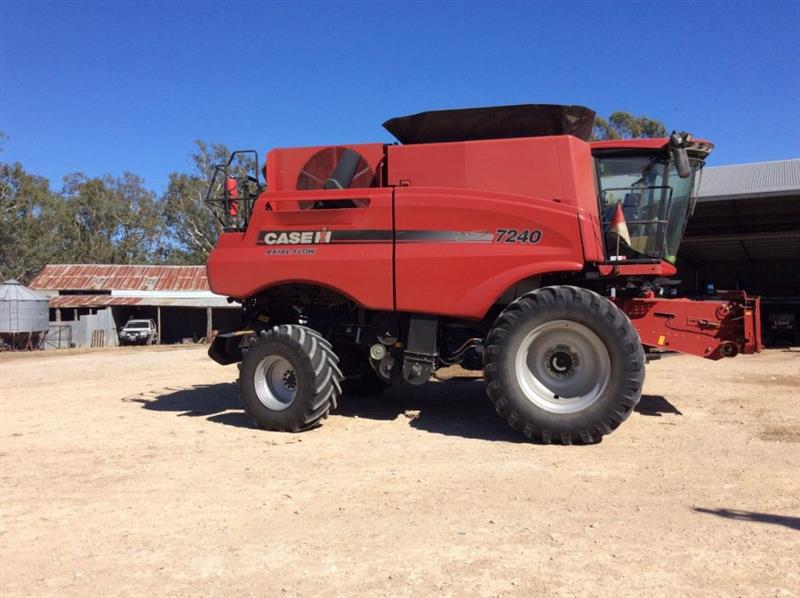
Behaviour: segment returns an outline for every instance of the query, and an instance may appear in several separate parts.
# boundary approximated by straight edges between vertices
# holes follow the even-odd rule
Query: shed
[[[152,319],[157,323],[159,343],[173,343],[207,340],[219,329],[236,329],[239,323],[239,311],[223,297],[210,291],[204,266],[119,265],[97,264],[49,264],[31,281],[31,287],[44,293],[50,297],[51,344],[55,346],[114,345],[118,343],[118,330],[130,319]]]
[[[687,294],[704,294],[714,289],[740,289],[762,297],[762,327],[767,345],[800,344],[800,159],[711,167],[703,171],[695,212],[689,220],[685,236],[679,252],[678,277],[682,279],[683,289]]]

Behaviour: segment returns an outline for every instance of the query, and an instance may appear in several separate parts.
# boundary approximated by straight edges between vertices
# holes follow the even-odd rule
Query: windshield
[[[600,189],[600,207],[608,254],[623,259],[664,259],[674,264],[678,250],[693,204],[696,172],[702,165],[702,160],[691,159],[692,169],[689,178],[682,179],[678,176],[675,166],[665,153],[651,154],[619,155],[596,158],[597,170]],[[620,202],[630,238],[629,244],[608,232],[617,207]]]
[[[125,328],[132,329],[149,329],[149,321],[131,321],[126,324]]]

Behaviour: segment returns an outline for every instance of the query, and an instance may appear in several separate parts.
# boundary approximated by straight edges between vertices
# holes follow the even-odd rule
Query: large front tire
[[[519,298],[501,313],[487,337],[484,371],[488,394],[498,412],[510,426],[533,440],[566,444],[576,442],[591,443],[618,427],[630,414],[640,398],[644,379],[645,356],[638,334],[626,314],[608,300],[590,290],[569,286],[555,286],[540,289]]]
[[[269,430],[297,432],[317,426],[336,405],[341,393],[342,374],[338,367],[338,359],[332,350],[330,343],[314,330],[300,325],[281,325],[261,332],[243,352],[239,379],[240,395],[245,411],[259,427]]]

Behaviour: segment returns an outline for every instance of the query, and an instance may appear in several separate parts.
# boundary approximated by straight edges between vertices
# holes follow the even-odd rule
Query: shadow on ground
[[[696,507],[692,509],[699,513],[710,514],[725,518],[736,520],[771,524],[784,526],[794,530],[800,531],[800,517],[786,516],[773,514],[731,509],[711,509]]]
[[[659,417],[665,414],[683,415],[681,411],[664,397],[660,395],[642,395],[641,400],[635,408],[636,412],[642,415]]]
[[[513,430],[496,414],[485,393],[485,386],[481,379],[456,379],[419,386],[404,385],[390,388],[382,394],[364,397],[348,396],[341,398],[334,416],[359,418],[388,421],[407,416],[410,427],[431,433],[475,439],[517,443],[528,442],[520,433]],[[125,400],[141,403],[143,408],[154,411],[175,412],[180,416],[204,417],[210,422],[253,429],[254,425],[239,404],[237,385],[230,383],[210,384],[181,389],[167,389],[150,397],[136,397]],[[663,413],[682,414],[662,396],[644,395],[636,409],[640,414],[659,416]]]
[[[378,420],[393,420],[399,417],[408,417],[410,427],[432,433],[476,439],[517,443],[528,442],[520,433],[510,429],[495,412],[485,393],[485,385],[481,379],[454,379],[420,386],[404,385],[390,388],[380,395],[365,397],[345,397],[336,413],[337,415]]]
[[[387,421],[408,416],[410,426],[427,432],[488,440],[523,442],[524,438],[509,428],[495,413],[485,394],[484,386],[481,380],[452,380],[418,387],[407,385],[388,389],[384,394],[365,397],[342,397],[333,415]],[[237,385],[229,383],[197,385],[190,388],[168,389],[150,396],[131,397],[124,400],[140,403],[145,410],[173,412],[182,417],[203,417],[212,422],[246,428],[256,428],[239,404]]]

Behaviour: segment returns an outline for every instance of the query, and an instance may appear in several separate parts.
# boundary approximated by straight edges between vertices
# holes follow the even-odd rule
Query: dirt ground
[[[576,447],[543,446],[524,442],[493,413],[480,381],[451,381],[390,390],[385,396],[346,401],[318,430],[296,435],[263,432],[252,428],[236,402],[235,366],[224,368],[208,360],[202,347],[154,348],[0,356],[0,595],[13,596],[165,595],[570,596],[623,595],[798,596],[800,585],[800,352],[776,351],[714,363],[675,355],[649,365],[643,401],[624,426],[595,446]]]

